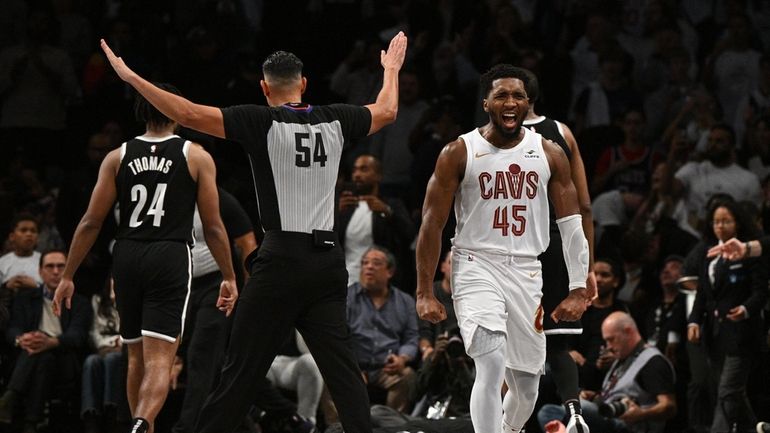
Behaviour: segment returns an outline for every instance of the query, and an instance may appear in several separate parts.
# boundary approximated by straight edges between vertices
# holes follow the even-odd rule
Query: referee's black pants
[[[301,233],[268,231],[251,266],[251,276],[239,298],[224,364],[219,382],[202,409],[195,429],[195,433],[232,433],[251,405],[260,379],[264,378],[279,349],[289,336],[294,325],[301,333],[323,376],[337,408],[346,433],[372,433],[369,402],[363,379],[349,345],[349,334],[346,316],[347,273],[345,269],[344,254],[339,246],[329,249],[313,246],[311,235]]]

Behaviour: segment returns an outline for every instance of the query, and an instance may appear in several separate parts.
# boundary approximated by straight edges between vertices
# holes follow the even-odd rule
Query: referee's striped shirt
[[[314,230],[332,230],[334,223],[335,189],[344,142],[367,136],[371,123],[371,113],[364,107],[341,104],[318,106],[299,103],[272,107],[245,105],[230,107],[222,109],[226,138],[240,143],[245,149],[251,168],[263,229],[310,233]]]

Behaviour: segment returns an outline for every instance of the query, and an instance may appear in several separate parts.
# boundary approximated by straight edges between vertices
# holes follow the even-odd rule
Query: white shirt
[[[760,182],[755,174],[733,163],[726,167],[716,167],[709,160],[700,162],[690,162],[681,167],[674,176],[682,182],[686,190],[685,201],[688,211],[692,214],[697,215],[699,219],[704,219],[707,211],[705,207],[710,197],[717,193],[728,193],[737,201],[748,201],[759,203],[761,196]]]
[[[38,285],[43,283],[39,273],[39,265],[41,253],[36,251],[29,256],[24,257],[16,255],[13,251],[0,257],[0,284],[5,284],[12,278],[18,275],[25,275],[33,278]]]
[[[348,285],[352,284],[359,281],[360,274],[361,260],[367,249],[372,246],[373,242],[372,227],[372,213],[366,201],[359,201],[358,206],[352,215],[345,234],[345,252],[346,268],[349,274]]]

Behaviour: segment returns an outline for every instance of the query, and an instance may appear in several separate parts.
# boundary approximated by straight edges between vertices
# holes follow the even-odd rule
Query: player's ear
[[[307,87],[307,78],[303,76],[301,79],[301,94],[304,94]]]
[[[483,108],[484,112],[489,112],[488,107],[487,98],[483,99]]]
[[[270,93],[270,89],[269,86],[265,80],[260,80],[260,85],[262,89],[263,93],[266,97],[269,97]]]

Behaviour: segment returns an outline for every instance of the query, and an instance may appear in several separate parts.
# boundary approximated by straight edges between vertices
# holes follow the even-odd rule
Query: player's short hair
[[[276,51],[268,56],[262,64],[262,69],[265,79],[275,84],[282,85],[288,84],[293,82],[302,77],[303,63],[295,54],[284,51]]]
[[[137,93],[134,103],[134,115],[137,120],[146,124],[162,127],[175,122],[167,117],[145,99],[142,95]],[[181,96],[181,92],[173,85],[166,83],[152,83],[157,87],[173,94]]]
[[[529,86],[530,76],[524,69],[508,64],[497,64],[491,68],[480,77],[480,87],[485,98],[492,89],[492,85],[495,80],[503,78],[515,78],[520,80],[524,83],[525,91]]]

